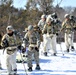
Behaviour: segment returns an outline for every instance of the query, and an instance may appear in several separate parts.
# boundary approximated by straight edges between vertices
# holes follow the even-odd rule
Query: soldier
[[[49,44],[51,48],[51,55],[57,56],[56,55],[57,51],[56,50],[56,41],[57,33],[58,29],[57,28],[56,23],[59,23],[54,21],[56,20],[52,19],[52,16],[51,15],[47,17],[46,21],[46,25],[44,27],[42,32],[44,33],[47,32],[47,38],[50,40],[48,41],[46,41],[46,46],[47,44],[49,42]],[[43,51],[47,52],[47,50],[45,46],[45,50]]]
[[[65,33],[65,41],[66,49],[68,50],[66,50],[68,53],[71,46],[71,50],[74,50],[73,39],[74,41],[74,31],[73,27],[75,23],[75,22],[70,19],[70,15],[69,14],[65,14],[64,18],[65,18],[64,22],[62,24],[61,32],[62,31],[66,32]]]
[[[40,41],[38,36],[40,35],[38,34],[34,31],[34,27],[31,25],[28,26],[28,31],[25,35],[25,37],[24,37],[27,42],[28,39],[28,43],[25,43],[25,48],[26,46],[29,42],[29,48],[27,52],[27,62],[29,69],[28,67],[28,71],[32,71],[32,56],[34,53],[34,59],[36,63],[36,70],[40,70],[39,61],[39,47],[38,49],[39,45],[39,41]]]
[[[1,46],[5,48],[7,56],[6,54],[6,64],[8,72],[8,75],[18,75],[17,72],[16,58],[17,48],[18,45],[18,48],[21,47],[22,40],[21,40],[19,36],[16,35],[16,33],[14,33],[14,28],[11,26],[7,26],[6,30],[7,32],[3,37],[1,42]]]
[[[43,14],[41,17],[41,19],[38,23],[38,25],[41,31],[42,29],[43,31],[43,28],[46,22],[46,15]]]
[[[42,32],[44,26],[46,23],[46,15],[43,14],[41,17],[41,19],[38,23],[38,26]],[[43,41],[41,41],[41,46],[43,46],[43,44],[45,48],[46,46],[46,41],[49,39],[46,39],[46,31],[45,34],[41,35],[44,37],[42,37]],[[47,53],[44,51],[44,47],[43,49],[44,55],[47,56]]]

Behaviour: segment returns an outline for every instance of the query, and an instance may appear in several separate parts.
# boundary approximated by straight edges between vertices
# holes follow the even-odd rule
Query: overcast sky
[[[68,6],[76,7],[76,0],[63,0],[62,1],[60,5],[61,7]],[[27,0],[14,0],[14,1],[13,5],[17,8],[24,8],[25,4],[26,4]],[[55,0],[53,4],[55,5],[61,1],[61,0]]]

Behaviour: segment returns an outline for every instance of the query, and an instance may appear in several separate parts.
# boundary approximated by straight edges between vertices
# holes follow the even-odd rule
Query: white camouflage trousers
[[[74,32],[69,33],[71,34],[65,33],[65,41],[66,49],[68,49],[72,46],[73,46],[74,34]]]
[[[29,47],[29,50],[27,52],[27,56],[28,54],[27,59],[27,63],[28,67],[32,67],[32,58],[34,55],[34,60],[37,66],[38,63],[39,65],[39,51],[36,50],[35,47]]]
[[[56,36],[57,38],[56,34],[53,34],[52,38],[51,36],[50,38],[49,34],[47,34],[46,40],[44,48],[44,51],[48,52],[47,51],[47,47],[49,47],[48,50],[50,47],[51,52],[50,50],[51,54],[57,53],[56,50]]]
[[[16,55],[17,51],[16,50],[13,54],[9,55],[7,53],[6,57],[6,61],[7,69],[9,74],[13,74],[17,72],[18,71],[14,71],[16,68],[17,70],[16,59]]]

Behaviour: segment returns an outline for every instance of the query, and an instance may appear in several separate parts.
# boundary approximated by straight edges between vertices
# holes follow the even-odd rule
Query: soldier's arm
[[[61,28],[60,32],[61,32],[65,29],[66,25],[66,22],[63,22],[61,26]]]
[[[24,37],[25,43],[25,48],[29,43],[29,41],[28,32],[27,32]]]
[[[2,38],[1,43],[2,48],[4,45],[3,46],[3,41],[5,38],[5,34]]]
[[[19,38],[17,39],[18,45],[17,47],[20,51],[21,49],[23,53],[24,52],[26,51],[26,42],[25,38],[21,37],[20,39],[20,36],[16,36]],[[21,38],[22,38],[22,39],[21,40]]]
[[[47,32],[47,25],[48,24],[44,25],[42,32],[42,34],[46,34]]]
[[[62,23],[63,22],[59,21],[58,25],[59,31],[61,29]]]
[[[37,39],[37,46],[39,49],[40,45],[41,40],[40,42],[41,38],[39,33],[38,33],[36,34],[35,35]]]
[[[76,21],[74,24],[74,29],[76,32]]]
[[[41,19],[38,23],[38,27],[40,27],[41,23]]]
[[[8,47],[8,42],[6,38],[6,34],[2,37],[1,42],[1,46],[4,47]]]

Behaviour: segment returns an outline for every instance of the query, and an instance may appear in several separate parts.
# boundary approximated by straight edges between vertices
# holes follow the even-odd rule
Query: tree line
[[[58,5],[60,4],[58,4],[55,6],[53,6],[53,4],[54,0],[28,0],[25,6],[25,9],[21,8],[20,9],[16,8],[11,4],[13,4],[13,0],[0,0],[0,32],[3,32],[7,31],[5,30],[8,25],[12,25],[13,27],[21,32],[26,28],[24,27],[28,27],[27,26],[32,24],[33,25],[37,24],[40,19],[42,14],[46,14],[47,15],[52,13],[55,12],[57,13],[59,18],[60,18],[61,21],[63,21],[65,13],[69,13],[68,12],[74,15],[75,17],[76,13],[76,8],[69,7],[65,7],[63,8]]]

